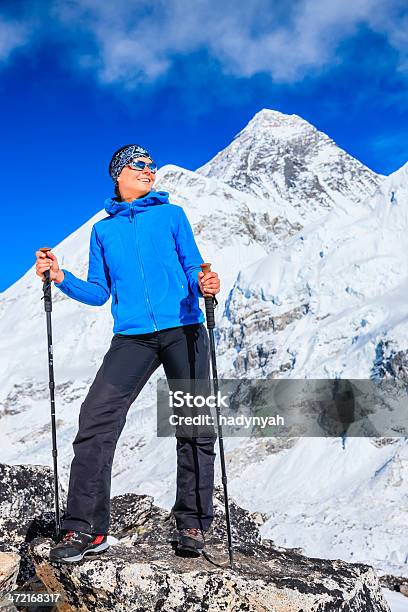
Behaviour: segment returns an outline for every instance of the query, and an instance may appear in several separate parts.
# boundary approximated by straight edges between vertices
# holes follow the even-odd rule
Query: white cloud
[[[0,62],[6,62],[14,50],[25,45],[29,40],[29,29],[25,23],[17,22],[0,17]]]
[[[405,3],[400,0],[308,0],[250,0],[240,3],[235,0],[163,0],[139,0],[135,4],[128,0],[116,0],[111,3],[98,0],[53,0],[48,5],[48,22],[63,31],[67,50],[80,67],[91,69],[102,83],[120,83],[126,88],[133,88],[142,83],[152,83],[167,73],[177,55],[183,56],[205,49],[209,55],[219,61],[224,72],[242,76],[251,76],[260,72],[269,73],[276,82],[294,82],[341,62],[340,44],[354,35],[362,25],[387,37],[389,43],[400,55],[400,69],[408,71],[408,21],[401,14]],[[5,36],[5,46],[13,38]]]

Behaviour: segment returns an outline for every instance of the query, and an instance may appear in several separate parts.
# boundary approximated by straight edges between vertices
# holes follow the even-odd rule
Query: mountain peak
[[[257,112],[256,112],[252,119],[254,119],[258,117],[262,117],[273,120],[277,120],[284,121],[291,117],[298,116],[296,115],[292,115],[284,113],[281,112],[274,109],[264,108]]]
[[[241,191],[265,199],[270,199],[279,202],[286,200],[304,217],[308,212],[321,214],[322,208],[328,210],[332,208],[339,195],[349,201],[358,201],[373,194],[382,178],[337,146],[331,138],[297,115],[289,115],[273,110],[264,108],[257,112],[244,128],[234,137],[231,143],[197,171],[207,177],[214,177]]]
[[[234,138],[234,140],[249,132],[257,133],[259,137],[269,134],[276,140],[283,141],[292,140],[302,134],[305,136],[319,135],[319,139],[331,140],[326,134],[318,131],[316,127],[301,117],[295,114],[286,114],[275,110],[264,108],[257,112],[247,124]]]
[[[292,125],[299,124],[313,126],[301,117],[295,114],[286,114],[279,111],[266,108],[263,108],[255,114],[248,124],[248,125],[254,122],[263,122],[271,124],[283,125],[281,124]]]

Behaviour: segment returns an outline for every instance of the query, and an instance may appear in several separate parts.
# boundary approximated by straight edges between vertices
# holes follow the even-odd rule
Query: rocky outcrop
[[[32,546],[38,574],[49,589],[63,593],[66,599],[59,609],[66,611],[108,610],[147,611],[159,610],[183,612],[227,610],[231,612],[246,611],[301,612],[381,612],[389,609],[381,594],[377,579],[372,568],[361,565],[349,565],[343,562],[308,559],[295,553],[279,551],[267,546],[261,547],[257,556],[247,556],[237,551],[234,570],[213,567],[203,558],[194,559],[179,557],[171,553],[168,545],[142,541],[132,546],[121,544],[113,547],[98,559],[88,560],[72,567],[52,565],[47,559],[50,541],[39,541]]]
[[[19,585],[36,575],[28,551],[28,544],[32,539],[41,535],[52,537],[54,533],[54,508],[53,475],[52,470],[46,466],[24,465],[8,465],[0,464],[0,551],[18,553],[21,558],[18,580]],[[61,490],[61,503],[64,498],[64,492]]]
[[[111,532],[113,543],[106,552],[73,565],[50,563],[49,550],[53,544],[52,471],[43,466],[1,466],[1,548],[15,559],[14,569],[5,570],[7,586],[12,587],[16,578],[18,557],[13,551],[20,551],[25,572],[24,577],[20,571],[20,585],[33,568],[44,586],[36,584],[33,589],[62,594],[56,609],[66,612],[107,610],[185,612],[203,611],[256,612],[385,612],[390,610],[382,595],[377,576],[371,567],[360,564],[349,564],[339,560],[309,559],[295,550],[279,548],[269,540],[262,540],[258,528],[265,518],[258,513],[251,514],[231,501],[230,508],[235,557],[233,568],[228,565],[223,493],[218,487],[214,495],[215,520],[208,535],[205,556],[187,557],[177,552],[174,538],[175,526],[172,514],[156,506],[151,496],[128,494],[113,498],[111,508]],[[27,550],[34,566],[29,566],[26,558]],[[31,586],[35,583],[31,573]]]
[[[215,498],[216,517],[207,541],[207,555],[196,558],[181,556],[171,544],[174,525],[170,514],[154,505],[149,496],[123,495],[112,500],[112,532],[119,540],[109,550],[95,558],[85,558],[79,565],[51,564],[48,558],[51,540],[40,537],[32,542],[31,550],[37,573],[48,589],[62,593],[65,599],[58,608],[66,612],[76,610],[87,611],[108,610],[186,612],[218,611],[245,612],[384,612],[390,610],[382,595],[378,580],[372,568],[361,564],[350,564],[337,560],[309,559],[295,551],[277,548],[270,540],[261,540],[258,529],[259,518],[231,503],[231,510],[235,556],[233,569],[227,566],[226,539],[222,492],[217,490]]]

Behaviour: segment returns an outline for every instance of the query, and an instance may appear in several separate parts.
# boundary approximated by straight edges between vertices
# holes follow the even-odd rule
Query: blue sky
[[[99,0],[3,0],[0,4],[0,83],[2,148],[0,154],[3,194],[3,218],[1,239],[6,255],[0,279],[0,292],[13,284],[34,262],[36,249],[44,245],[54,246],[103,207],[103,199],[113,192],[107,168],[113,150],[132,141],[149,149],[160,166],[170,162],[194,170],[227,145],[259,109],[266,108],[298,114],[332,137],[339,145],[377,172],[389,174],[408,160],[408,124],[407,101],[408,71],[408,12],[401,0],[300,0],[284,1],[248,0],[244,3],[228,0],[165,0],[104,3]]]

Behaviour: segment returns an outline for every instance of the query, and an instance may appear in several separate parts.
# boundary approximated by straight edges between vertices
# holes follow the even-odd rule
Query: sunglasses
[[[149,163],[142,161],[130,161],[127,166],[131,168],[131,169],[140,171],[145,169],[146,165],[149,168],[152,173],[156,173],[157,169],[157,164],[153,162]]]

